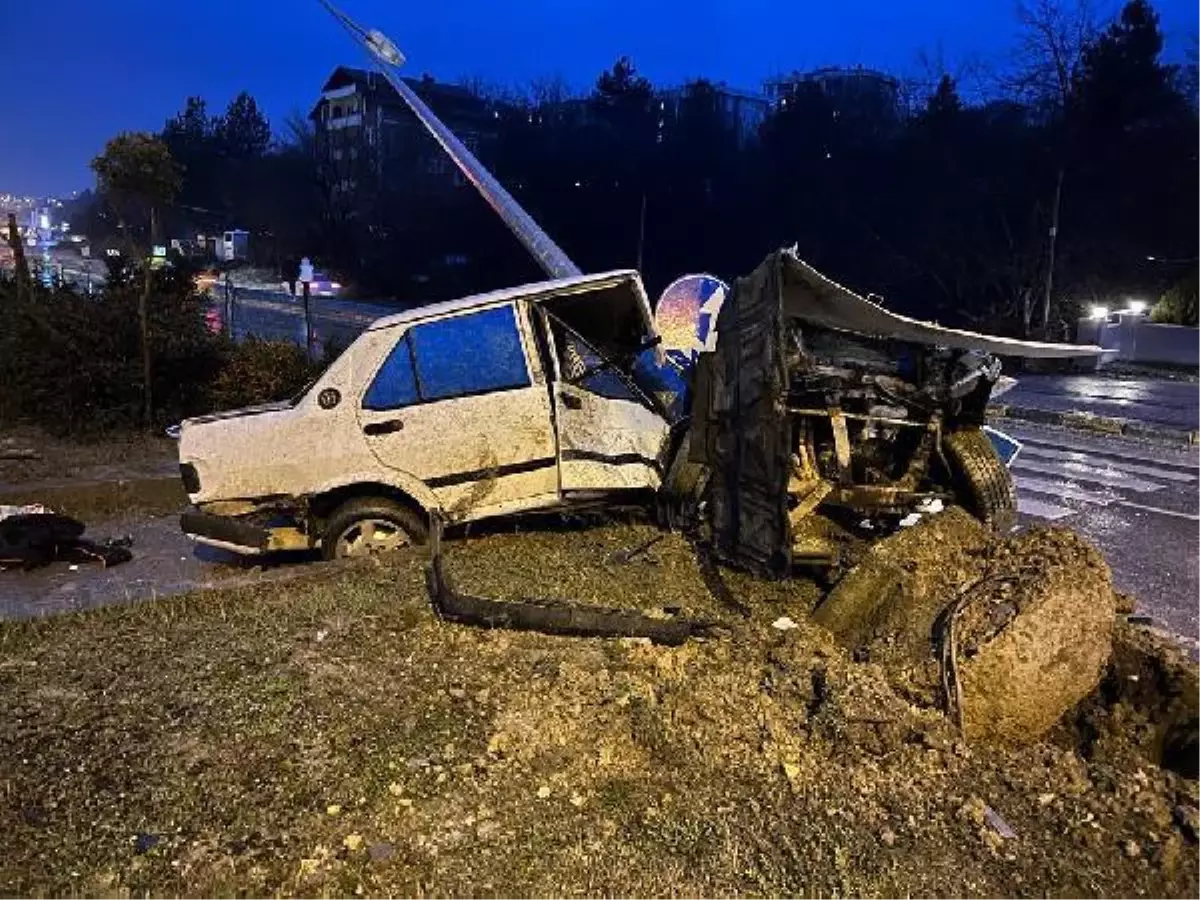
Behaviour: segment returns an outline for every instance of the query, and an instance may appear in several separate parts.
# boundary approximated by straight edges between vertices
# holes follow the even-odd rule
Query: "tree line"
[[[988,100],[966,100],[948,73],[910,105],[880,102],[879,95],[833,96],[817,80],[794,79],[749,140],[722,109],[722,88],[700,78],[669,99],[622,58],[581,98],[545,81],[525,97],[469,86],[493,114],[483,162],[585,271],[639,266],[652,295],[683,272],[708,271],[730,280],[751,270],[772,248],[796,244],[802,257],[855,290],[880,296],[889,307],[928,318],[1018,335],[1064,336],[1084,304],[1169,295],[1166,319],[1195,322],[1198,170],[1195,64],[1167,65],[1158,17],[1148,0],[1132,0],[1106,25],[1093,21],[1081,0],[1034,0],[1022,7],[1017,58]],[[297,116],[277,139],[253,98],[242,94],[221,115],[211,116],[196,97],[157,134],[180,178],[160,203],[167,229],[250,228],[258,261],[293,277],[299,256],[309,256],[364,294],[421,302],[538,278],[542,275],[472,189],[445,190],[422,172],[382,177],[403,167],[403,155],[378,168],[365,152],[353,191],[341,193],[318,161],[311,124]],[[102,181],[100,195],[81,210],[85,231],[147,237],[145,217],[115,210]]]

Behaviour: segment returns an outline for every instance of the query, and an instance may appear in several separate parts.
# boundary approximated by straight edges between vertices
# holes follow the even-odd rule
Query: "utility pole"
[[[643,263],[645,233],[647,202],[646,194],[644,190],[641,199],[639,226],[639,234],[637,255],[636,268],[639,273],[642,273]]]
[[[1050,325],[1050,319],[1055,261],[1056,242],[1059,226],[1059,218],[1063,183],[1065,174],[1064,169],[1060,166],[1058,170],[1051,213],[1051,224],[1049,229],[1048,252],[1047,266],[1043,300],[1043,338],[1048,340]]]
[[[27,260],[24,251],[24,244],[17,223],[15,214],[10,212],[8,216],[8,241],[13,254],[16,278],[17,296],[18,300],[28,300],[32,292],[32,282]]]
[[[230,272],[226,272],[224,282],[225,304],[225,321],[227,333],[230,340],[234,340],[233,319],[233,313],[235,301],[235,292],[232,284]]]
[[[314,276],[313,267],[309,258],[303,257],[299,269],[299,280],[302,286],[305,330],[305,347],[307,359],[312,359],[313,339],[310,298],[310,286]]]

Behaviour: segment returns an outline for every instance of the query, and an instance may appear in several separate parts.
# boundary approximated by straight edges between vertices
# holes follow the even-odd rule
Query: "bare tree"
[[[1047,239],[1047,254],[1042,301],[1042,332],[1049,331],[1058,234],[1064,182],[1067,174],[1068,158],[1066,132],[1074,87],[1081,71],[1085,52],[1097,33],[1097,19],[1091,0],[1021,0],[1016,13],[1020,28],[1015,69],[1009,80],[1009,89],[1040,110],[1050,123],[1054,133],[1055,179],[1049,206],[1050,220]],[[1033,292],[1026,295],[1023,317],[1027,323],[1032,317]]]
[[[936,91],[943,76],[949,76],[954,82],[960,94],[969,100],[974,97],[984,97],[987,93],[988,84],[994,80],[991,70],[983,58],[973,53],[949,57],[940,41],[931,48],[919,48],[915,55],[912,73],[901,81],[902,105],[911,112],[921,109]]]
[[[1194,33],[1188,36],[1188,41],[1184,54],[1185,63],[1179,68],[1179,83],[1180,89],[1194,110],[1200,103],[1200,49],[1200,37]]]
[[[566,80],[560,73],[548,76],[540,77],[531,81],[527,90],[530,103],[535,107],[552,106],[559,104],[571,98],[574,94]]]

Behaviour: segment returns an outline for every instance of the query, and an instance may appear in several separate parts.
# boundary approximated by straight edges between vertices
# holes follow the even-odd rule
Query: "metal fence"
[[[208,327],[215,332],[222,331],[239,341],[251,336],[263,339],[290,341],[302,347],[308,346],[310,355],[319,358],[331,345],[339,350],[352,342],[360,332],[377,319],[404,310],[404,306],[345,300],[324,296],[312,296],[306,301],[285,291],[241,287],[231,284],[215,284],[209,290]]]

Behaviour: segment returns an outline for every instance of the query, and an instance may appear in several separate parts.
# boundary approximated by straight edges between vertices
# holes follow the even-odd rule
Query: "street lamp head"
[[[405,57],[392,41],[379,30],[373,29],[367,33],[365,39],[369,49],[377,59],[388,65],[400,67],[405,61]]]

